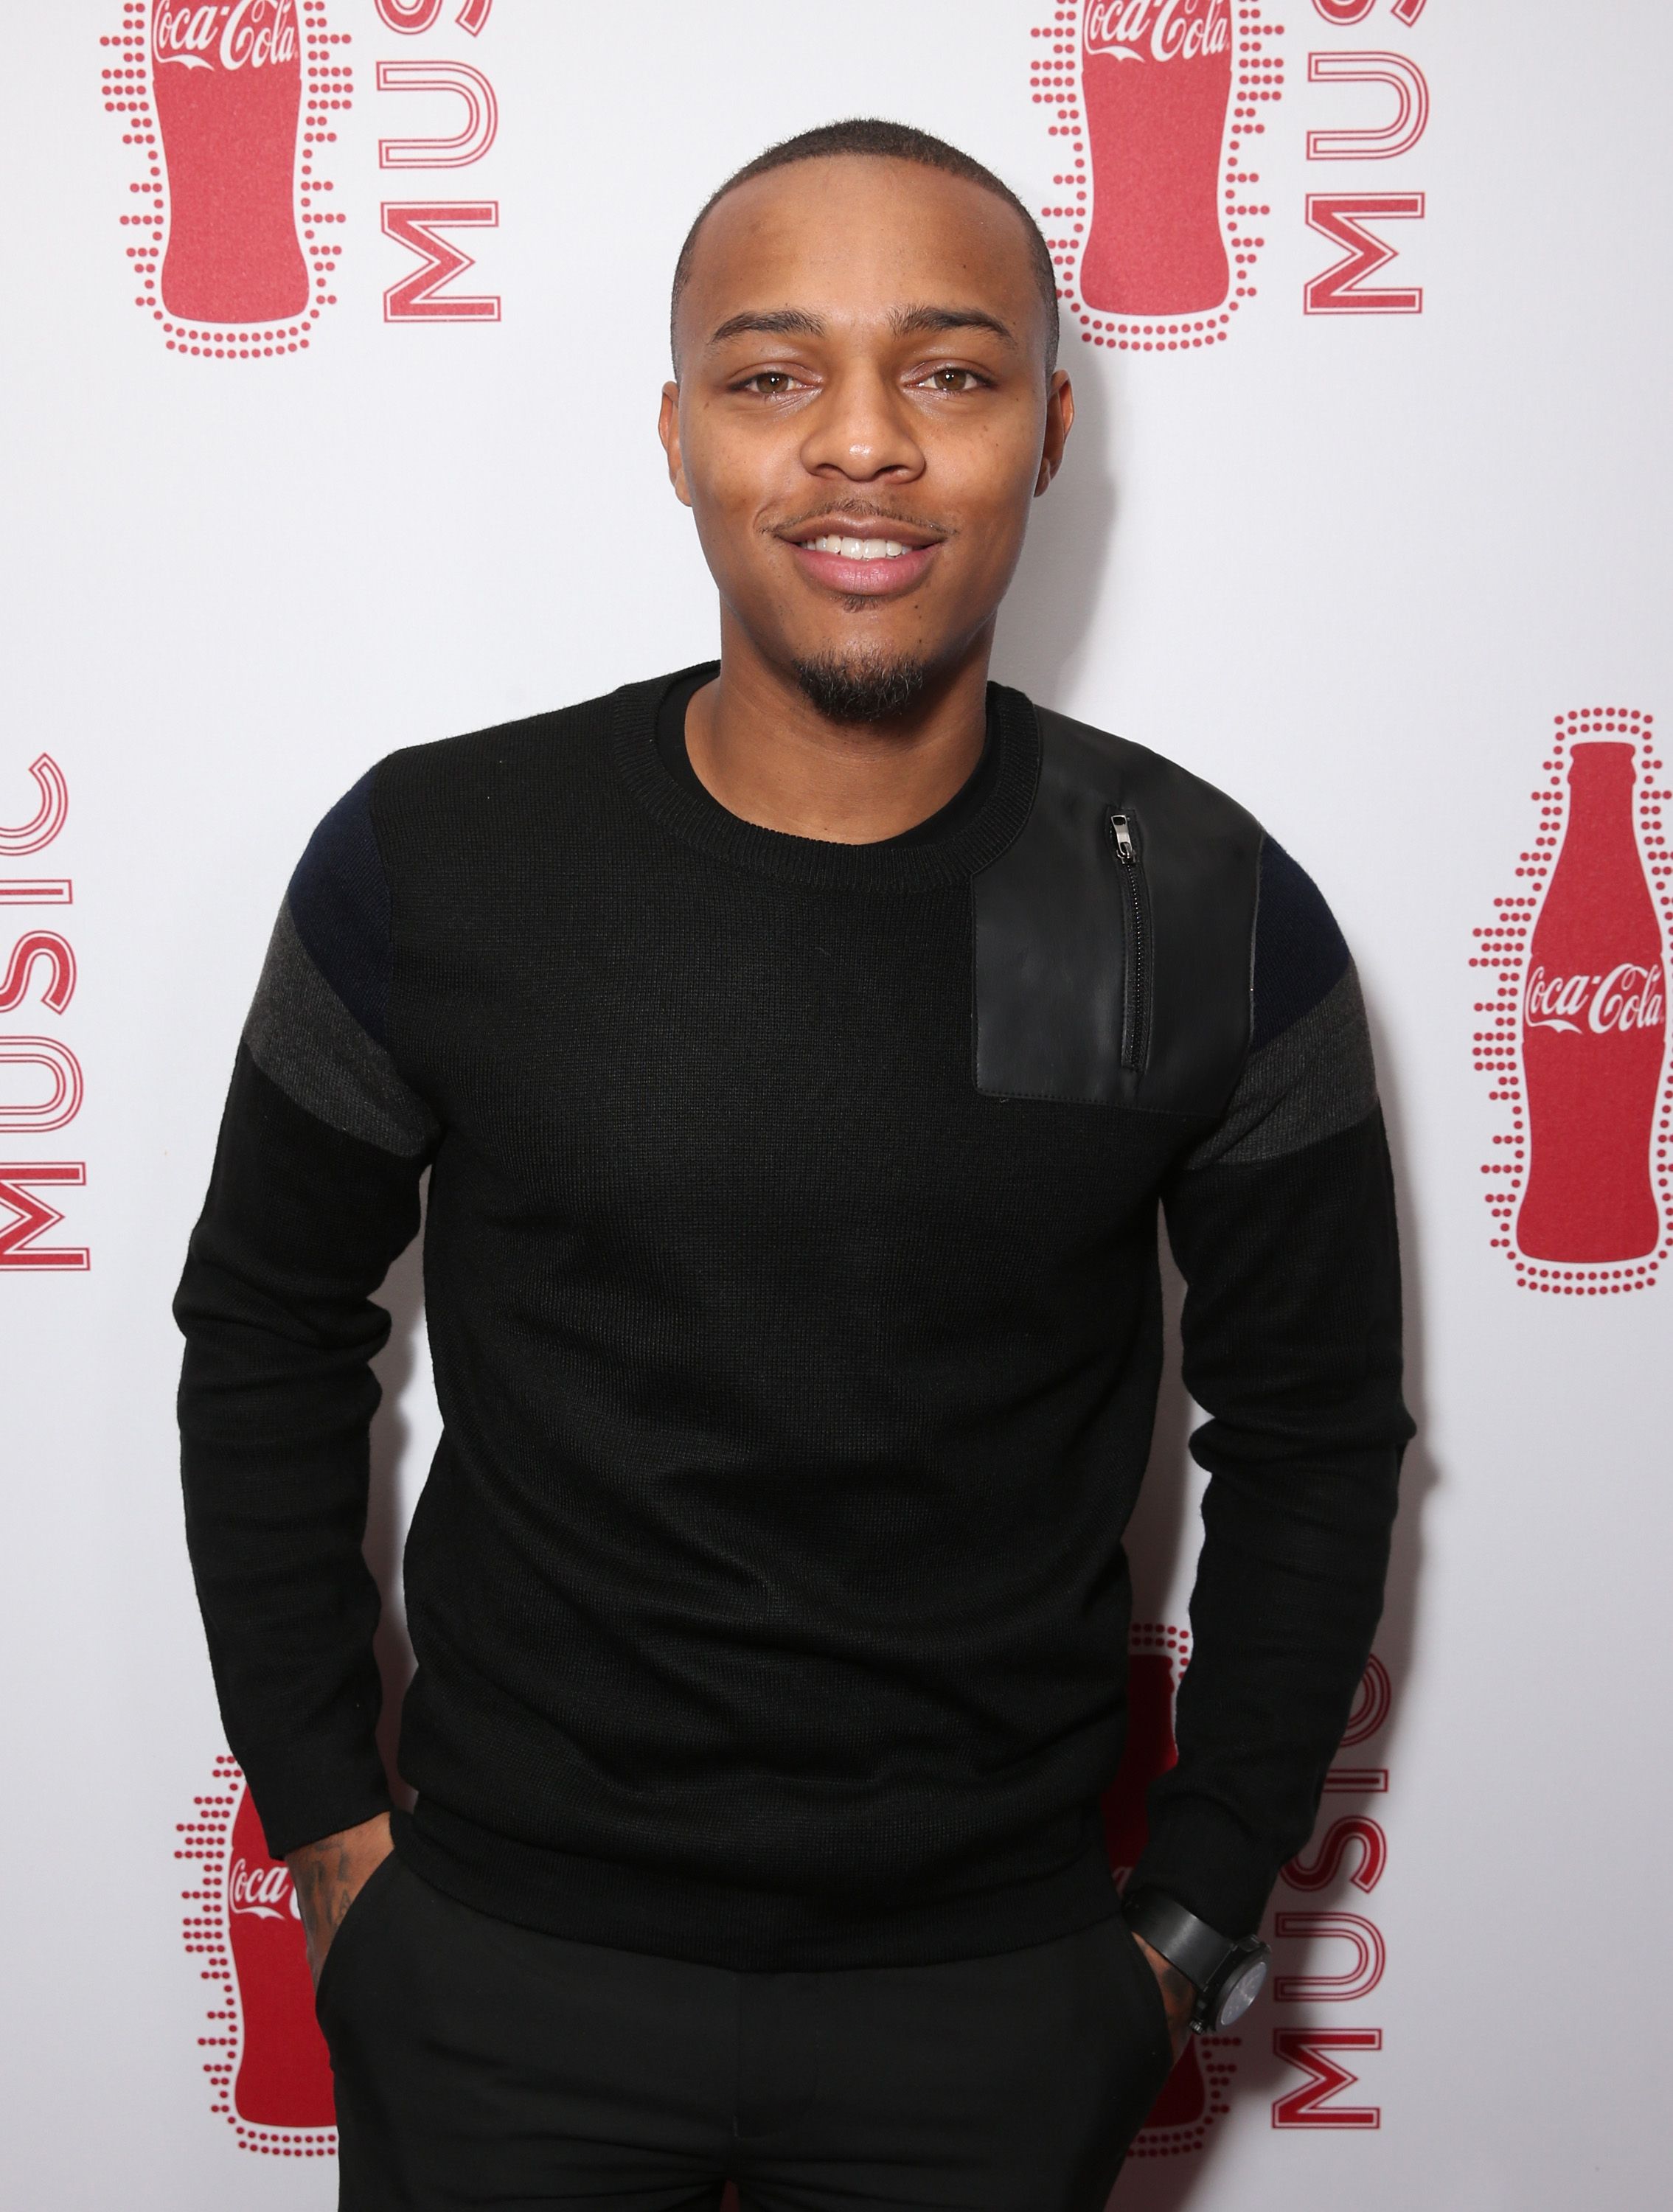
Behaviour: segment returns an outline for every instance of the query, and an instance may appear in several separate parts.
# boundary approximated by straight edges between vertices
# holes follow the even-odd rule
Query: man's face
[[[991,621],[1019,559],[1031,503],[1056,468],[1073,410],[1066,376],[1043,369],[1046,318],[1019,219],[1001,199],[966,180],[891,159],[846,156],[799,162],[737,187],[703,225],[678,314],[679,382],[665,389],[661,428],[673,484],[690,506],[727,615],[767,662],[788,673],[811,664],[873,672],[915,663],[929,673],[955,665]]]

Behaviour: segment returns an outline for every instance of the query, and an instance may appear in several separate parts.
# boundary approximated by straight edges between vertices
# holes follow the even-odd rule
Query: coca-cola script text
[[[223,0],[221,5],[158,6],[153,21],[153,52],[157,61],[197,70],[219,65],[229,70],[294,61],[298,54],[293,0]]]

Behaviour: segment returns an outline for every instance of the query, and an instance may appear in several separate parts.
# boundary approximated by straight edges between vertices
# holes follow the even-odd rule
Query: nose
[[[922,474],[925,463],[907,402],[885,374],[861,367],[844,370],[830,382],[807,417],[808,428],[802,449],[803,465],[813,475],[861,483],[910,481]]]

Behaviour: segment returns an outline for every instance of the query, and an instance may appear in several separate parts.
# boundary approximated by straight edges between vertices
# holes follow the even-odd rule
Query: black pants
[[[1165,2014],[1153,1978],[1120,1917],[1024,1950],[931,1966],[747,1973],[551,1936],[503,1923],[443,1896],[392,1856],[370,1878],[335,1937],[321,1981],[318,2006],[335,2069],[343,2212],[454,2212],[454,2208],[610,2208],[611,2212],[716,2212],[727,2179],[737,2181],[743,2212],[832,2212],[958,2207],[964,2212],[1098,2212],[1171,2063]]]

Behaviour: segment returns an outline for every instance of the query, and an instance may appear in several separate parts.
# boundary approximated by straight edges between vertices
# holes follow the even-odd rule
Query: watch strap
[[[1241,1946],[1238,1940],[1226,1936],[1159,1889],[1147,1887],[1123,1899],[1123,1911],[1129,1928],[1194,1984],[1200,1993],[1207,1992]]]

